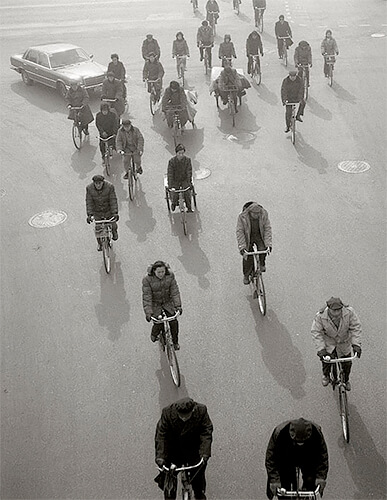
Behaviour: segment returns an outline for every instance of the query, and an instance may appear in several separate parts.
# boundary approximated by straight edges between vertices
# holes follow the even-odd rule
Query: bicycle
[[[281,43],[280,50],[281,58],[283,59],[285,67],[287,66],[288,62],[288,46],[286,40],[290,39],[289,35],[285,37],[278,37],[278,39],[282,41]]]
[[[321,498],[320,491],[320,486],[318,485],[314,491],[300,490],[300,468],[296,466],[296,485],[295,483],[296,490],[292,489],[288,491],[284,488],[277,488],[277,494],[273,497],[276,499],[304,499],[315,500]]]
[[[292,135],[292,142],[293,146],[295,144],[296,132],[296,107],[300,104],[298,103],[291,103],[286,101],[285,104],[287,106],[291,106],[292,108],[292,112],[290,126],[291,131]]]
[[[208,11],[209,21],[208,21],[211,28],[214,36],[216,35],[216,23],[218,12],[214,11]]]
[[[119,121],[120,123],[120,118],[122,114],[126,113],[128,110],[128,104],[127,100],[123,100],[124,104],[124,108],[122,112],[122,113],[119,114],[115,106],[115,104],[120,100],[117,98],[112,98],[102,97],[100,102],[104,102],[108,103],[111,112],[112,112],[116,115],[118,123]]]
[[[176,55],[177,68],[177,72],[178,78],[182,80],[181,84],[184,89],[185,82],[185,79],[184,74],[186,70],[186,62],[187,56],[185,55]]]
[[[122,156],[122,161],[124,165],[124,157],[126,156],[130,156],[131,158],[128,174],[128,184],[129,198],[132,202],[133,201],[135,197],[135,193],[137,189],[137,186],[138,176],[134,160],[134,152],[125,152],[121,151],[120,153]]]
[[[107,274],[109,274],[111,269],[111,261],[110,252],[113,246],[112,239],[112,224],[110,224],[116,220],[113,216],[111,219],[98,221],[94,220],[95,226],[95,235],[99,244],[101,245],[102,249],[104,265]]]
[[[81,149],[83,141],[83,128],[81,120],[81,110],[83,109],[83,105],[79,107],[70,107],[70,111],[74,111],[74,115],[72,129],[72,139],[75,147],[79,150]]]
[[[261,81],[261,70],[259,54],[254,54],[256,55],[249,55],[252,59],[251,64],[251,77],[254,82],[256,85],[260,85]]]
[[[237,15],[239,15],[240,11],[240,0],[233,0],[233,8],[236,12]]]
[[[109,145],[109,141],[115,138],[117,136],[113,135],[112,135],[107,138],[102,138],[104,137],[99,136],[99,140],[103,142],[104,144],[103,163],[107,176],[110,176],[110,159],[112,158],[113,154],[113,146]]]
[[[156,108],[157,105],[160,100],[160,96],[161,90],[156,89],[156,83],[159,82],[159,79],[155,80],[149,80],[149,79],[145,81],[150,85],[150,111],[152,115],[153,116],[154,116]]]
[[[257,250],[255,243],[251,252],[245,251],[243,257],[244,259],[251,254],[254,258],[254,263],[253,268],[250,274],[250,283],[252,286],[252,295],[253,299],[258,299],[258,304],[260,312],[264,316],[266,312],[267,307],[265,290],[259,257],[259,255],[269,255],[269,250],[265,250],[261,251]]]
[[[151,318],[154,324],[163,324],[164,328],[160,334],[159,339],[161,349],[165,352],[167,360],[169,366],[172,379],[176,387],[180,387],[180,372],[176,354],[173,346],[172,335],[170,329],[169,322],[175,320],[179,315],[179,310],[173,316],[167,317],[164,311],[158,318],[152,317]]]
[[[350,438],[349,423],[349,414],[348,409],[347,394],[344,371],[343,370],[343,363],[351,361],[358,357],[356,353],[352,357],[344,358],[335,358],[328,356],[323,357],[322,361],[328,364],[332,364],[330,375],[330,382],[334,391],[337,385],[338,388],[338,394],[340,409],[340,413],[343,435],[346,442],[349,443]]]
[[[336,56],[334,55],[324,54],[324,56],[325,62],[328,67],[328,82],[329,86],[332,86],[333,84],[333,75],[334,65],[336,61]]]
[[[255,15],[255,25],[258,29],[259,33],[263,33],[263,16],[265,9],[265,8],[254,7]]]
[[[175,148],[179,142],[181,142],[177,139],[182,135],[182,128],[180,118],[180,112],[182,112],[184,108],[181,106],[171,106],[166,109],[166,114],[173,114],[172,129],[172,130]]]
[[[306,101],[308,97],[309,77],[309,64],[299,64],[298,67],[301,68],[302,72],[302,78],[304,90],[304,98]]]
[[[191,185],[186,188],[177,189],[173,188],[169,188],[167,182],[167,176],[165,176],[164,181],[165,193],[168,212],[171,213],[171,206],[170,193],[178,194],[178,205],[180,213],[181,221],[183,228],[184,234],[187,235],[187,209],[186,207],[184,193],[190,190],[195,210],[197,209],[196,193],[193,182],[191,182]]]
[[[212,45],[207,45],[207,46],[202,44],[201,47],[203,50],[203,59],[205,71],[206,76],[207,75],[210,68],[211,68],[210,62],[210,55],[212,47]]]
[[[235,124],[235,114],[238,112],[237,107],[238,93],[241,90],[237,87],[228,87],[226,91],[227,93],[227,105],[229,112],[229,113],[232,118],[232,125],[234,128]],[[218,107],[219,109],[219,95],[217,92],[215,95],[217,108]],[[239,100],[240,106],[242,103],[242,99],[240,94],[239,96]]]
[[[191,477],[191,471],[196,468],[200,467],[204,462],[203,457],[197,464],[190,466],[186,465],[178,468],[172,463],[169,469],[165,466],[161,467],[163,468],[158,467],[160,472],[169,472],[178,475],[178,482],[181,483],[177,485],[177,490],[175,491],[181,490],[181,496],[182,500],[190,500],[194,498],[194,494],[191,483],[196,474]]]

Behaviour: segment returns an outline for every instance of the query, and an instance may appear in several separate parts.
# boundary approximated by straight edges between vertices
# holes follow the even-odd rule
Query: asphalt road
[[[261,87],[249,89],[233,130],[226,111],[217,112],[196,48],[194,35],[203,17],[203,0],[199,0],[200,13],[193,15],[189,0],[44,1],[37,3],[4,0],[0,6],[1,62],[1,303],[2,307],[1,360],[1,499],[154,499],[162,497],[154,482],[154,429],[162,407],[186,395],[206,404],[214,424],[213,456],[208,467],[208,499],[265,499],[264,453],[273,427],[284,420],[303,416],[321,424],[329,449],[331,466],[324,499],[386,499],[386,240],[385,223],[386,37],[371,37],[374,33],[387,34],[385,0],[282,1],[271,0],[265,16],[263,75]],[[106,276],[91,228],[85,224],[84,191],[92,176],[102,171],[94,125],[87,145],[79,152],[73,148],[64,102],[54,91],[35,85],[27,88],[16,73],[9,70],[9,56],[31,45],[61,40],[81,45],[106,65],[112,52],[118,52],[127,69],[130,115],[145,137],[144,169],[138,206],[129,204],[119,159],[115,157],[112,178],[119,199],[120,221],[112,275]],[[141,42],[149,30],[160,42],[167,83],[175,77],[175,67],[170,55],[175,32],[182,29],[191,49],[186,83],[199,93],[195,131],[188,127],[183,139],[196,170],[209,167],[212,176],[196,182],[199,212],[189,219],[190,238],[184,236],[177,216],[169,218],[163,196],[163,175],[174,148],[170,132],[160,117],[152,120],[142,79]],[[330,389],[320,386],[320,367],[309,331],[315,313],[331,295],[339,296],[359,313],[364,329],[364,356],[354,364],[350,400],[351,443],[343,443],[336,400]],[[183,301],[179,357],[183,378],[180,390],[174,388],[164,360],[150,339],[142,308],[140,283],[148,264],[159,258],[168,261],[176,274]],[[296,147],[284,133],[284,113],[278,92],[286,71],[276,54],[273,26],[281,12],[291,21],[295,42],[308,39],[314,54],[310,94],[303,124],[299,124]],[[235,223],[242,206],[247,200],[258,200],[269,212],[274,234],[273,254],[268,260],[266,279],[268,314],[263,319],[242,282],[241,264],[235,240]],[[237,49],[237,67],[245,68],[244,41],[253,28],[251,2],[243,0],[239,18],[232,12],[231,1],[220,0],[219,36],[230,33]],[[323,77],[319,44],[329,26],[341,49],[332,89]],[[48,210],[66,211],[67,220],[54,228],[36,230],[27,223],[33,215]],[[345,160],[365,160],[371,167],[366,173],[352,174],[338,170],[338,163]],[[100,106],[96,96],[91,103],[94,112]],[[252,133],[250,142],[239,141]]]

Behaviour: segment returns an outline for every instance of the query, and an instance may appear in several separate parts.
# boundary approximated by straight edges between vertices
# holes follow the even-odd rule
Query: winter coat
[[[114,64],[113,61],[109,63],[108,68],[108,72],[113,72],[116,79],[120,80],[123,82],[125,80],[126,72],[125,68],[122,62],[118,60],[117,64]]]
[[[279,37],[283,38],[284,37],[292,37],[292,33],[291,28],[288,22],[284,21],[282,25],[280,21],[275,22],[275,34],[277,38]]]
[[[160,279],[154,275],[149,274],[143,278],[142,285],[143,308],[146,315],[158,316],[162,314],[163,308],[168,314],[173,315],[177,308],[181,308],[181,299],[179,289],[173,273],[169,271],[162,279]]]
[[[312,63],[312,53],[311,48],[308,42],[304,41],[301,41],[297,47],[295,48],[294,57],[294,61],[296,66],[300,64],[304,65],[308,64],[311,65]]]
[[[89,95],[86,89],[79,85],[75,91],[70,87],[67,92],[65,98],[68,104],[74,107],[78,107],[85,106],[81,111],[80,116],[82,124],[85,126],[93,121],[94,117],[88,104],[89,100]],[[72,120],[75,118],[75,110],[69,110],[68,118]]]
[[[212,29],[210,26],[202,26],[198,28],[197,35],[197,43],[199,44],[201,43],[206,46],[211,45],[213,45],[214,41],[214,37]]]
[[[164,69],[162,65],[159,61],[155,60],[154,62],[146,61],[144,65],[143,72],[143,79],[148,79],[153,81],[159,79],[161,80],[164,75]]]
[[[137,127],[134,127],[133,124],[127,132],[122,125],[118,131],[116,141],[116,147],[117,151],[134,152],[143,152],[144,148],[144,138],[142,134]]]
[[[188,56],[190,55],[188,45],[185,39],[180,40],[176,39],[173,41],[172,53],[172,57],[181,56]]]
[[[263,49],[261,36],[260,36],[258,32],[258,37],[254,38],[251,33],[248,37],[246,41],[246,54],[247,56],[252,55],[257,55],[259,52],[262,56],[263,54]]]
[[[117,115],[110,111],[105,115],[101,112],[97,113],[96,118],[96,126],[101,137],[104,131],[107,135],[109,137],[116,134],[118,129],[118,124]]]
[[[329,467],[327,446],[323,435],[320,426],[312,422],[312,432],[311,437],[304,442],[303,446],[298,446],[290,436],[289,432],[290,420],[279,425],[274,429],[267,447],[265,463],[267,471],[269,482],[280,482],[280,475],[290,471],[296,466],[304,467],[314,473],[316,479],[326,479]]]
[[[333,38],[327,39],[329,38],[324,38],[321,44],[321,51],[322,55],[326,54],[330,55],[339,54],[338,46],[336,40]]]
[[[187,106],[187,98],[184,89],[180,88],[180,89],[174,92],[168,87],[165,91],[162,100],[162,111],[164,112],[170,107],[181,106],[184,110]]]
[[[179,466],[186,463],[194,465],[203,456],[211,457],[211,450],[213,427],[205,405],[195,402],[192,415],[190,419],[184,422],[179,418],[175,403],[163,409],[161,417],[157,424],[155,436],[155,445],[156,459],[161,458],[166,461],[167,466],[173,463]]]
[[[191,159],[185,156],[181,160],[176,156],[169,160],[167,173],[168,185],[169,188],[185,188],[191,185],[192,181],[192,166]]]
[[[253,0],[253,8],[266,8],[266,0]]]
[[[317,351],[325,349],[328,353],[332,353],[336,347],[339,356],[350,354],[352,345],[356,345],[361,347],[361,338],[362,330],[360,321],[352,307],[345,305],[342,309],[342,315],[338,329],[333,323],[328,314],[328,306],[317,313],[313,322],[311,331]]]
[[[225,41],[219,44],[219,51],[218,55],[220,59],[224,57],[228,58],[232,58],[232,57],[236,58],[236,54],[235,49],[233,42],[230,41],[226,42]]]
[[[291,103],[299,103],[303,99],[304,93],[303,80],[297,75],[295,80],[291,80],[289,76],[283,80],[281,88],[281,99],[284,104],[286,100]]]
[[[153,52],[157,58],[159,58],[161,53],[159,45],[156,39],[152,38],[151,40],[146,39],[143,41],[142,48],[142,56],[145,60],[149,58],[149,54]]]
[[[102,88],[102,97],[109,99],[122,99],[123,97],[123,86],[121,81],[115,78],[114,78],[112,82],[107,78],[103,81]]]
[[[220,74],[218,82],[218,87],[220,91],[226,91],[230,89],[230,88],[237,87],[240,91],[242,88],[242,84],[240,76],[237,72],[236,69],[231,69],[231,71],[227,71],[227,73],[224,69]]]
[[[86,188],[86,211],[88,216],[93,215],[98,220],[105,218],[110,218],[114,215],[118,214],[118,205],[114,185],[105,180],[101,190],[97,190],[94,185],[94,183],[89,184]]]
[[[250,248],[251,230],[250,211],[258,206],[260,208],[259,221],[259,225],[260,233],[266,247],[272,247],[272,230],[268,216],[268,212],[260,205],[254,202],[252,204],[239,214],[237,222],[236,232],[238,247],[239,250]]]

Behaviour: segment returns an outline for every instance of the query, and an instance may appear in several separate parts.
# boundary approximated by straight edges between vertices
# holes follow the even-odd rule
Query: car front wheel
[[[33,82],[30,78],[26,72],[27,71],[22,70],[21,72],[21,76],[23,81],[26,85],[32,85],[33,83]]]

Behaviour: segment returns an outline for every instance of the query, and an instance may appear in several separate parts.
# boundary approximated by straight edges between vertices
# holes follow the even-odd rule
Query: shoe
[[[97,251],[102,251],[102,245],[100,244],[98,244]]]
[[[235,112],[236,113],[240,112],[239,111],[236,107]]]
[[[329,75],[327,74],[324,75],[327,79]]]
[[[266,268],[265,265],[260,265],[260,268],[261,272],[266,272]]]
[[[302,116],[296,116],[296,120],[300,122],[303,122],[302,118],[300,117]]]
[[[141,166],[140,165],[137,169],[137,173],[141,175],[143,172],[143,170]]]
[[[203,60],[203,57],[200,57],[200,62],[204,61]]]
[[[177,343],[173,344],[173,346],[175,351],[180,350],[180,347],[178,343]]]
[[[243,284],[245,285],[249,285],[250,281],[250,279],[249,275],[244,275],[243,280]]]
[[[124,179],[128,179],[128,173],[126,173],[123,178]]]
[[[330,382],[330,378],[324,375],[322,377],[322,384],[324,387],[328,386]]]
[[[116,233],[115,232],[112,236],[112,238],[114,241],[118,240],[118,234]]]
[[[84,128],[83,131],[86,136],[90,135],[89,134],[88,128]]]
[[[151,333],[151,341],[154,342],[158,341],[159,337],[159,335],[155,336],[154,337]]]
[[[192,213],[195,211],[191,209],[193,208],[189,208],[188,210],[187,208],[187,213]]]
[[[176,204],[172,202],[171,205],[171,210],[174,211],[175,211],[176,207]]]
[[[242,90],[240,94],[242,95],[240,96],[245,96],[246,95],[246,91],[244,90]]]
[[[351,391],[351,385],[350,381],[347,381],[345,384],[345,388],[347,391]]]
[[[287,127],[284,132],[286,133],[290,132],[290,129],[291,128]]]

